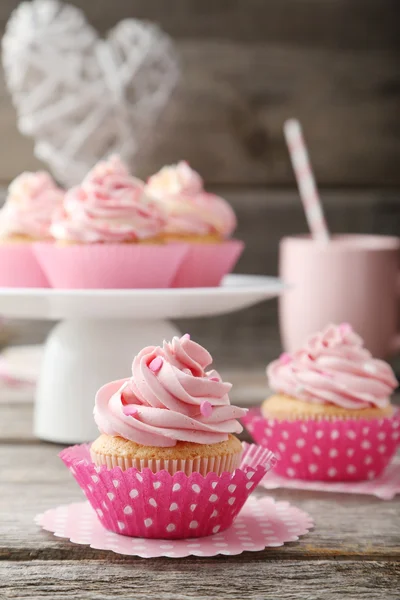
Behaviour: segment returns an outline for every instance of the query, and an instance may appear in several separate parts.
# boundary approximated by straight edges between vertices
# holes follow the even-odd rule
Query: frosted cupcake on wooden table
[[[154,471],[165,469],[172,474],[180,470],[188,475],[195,471],[205,475],[209,472],[220,474],[226,471],[232,472],[239,466],[242,453],[241,442],[233,435],[242,432],[242,427],[237,419],[245,415],[245,410],[231,405],[228,394],[232,384],[223,381],[215,370],[206,370],[212,362],[210,354],[186,335],[160,347],[146,347],[133,359],[132,378],[107,385],[98,391],[94,414],[96,422],[102,434],[92,445],[91,452],[94,463],[125,468],[134,467],[141,469],[147,467]]]
[[[286,353],[267,367],[268,384],[275,393],[263,403],[260,416],[253,413],[243,420],[257,442],[267,444],[281,456],[275,471],[283,476],[334,481],[372,479],[380,475],[391,459],[398,444],[400,423],[398,410],[391,404],[391,396],[398,384],[391,367],[385,362],[374,358],[364,346],[362,340],[347,323],[338,326],[330,325],[323,332],[310,336],[303,347],[292,355]]]
[[[229,399],[230,383],[224,382],[216,371],[209,368],[212,360],[208,352],[186,335],[161,345],[144,348],[133,360],[132,377],[107,384],[100,389],[96,397],[94,416],[101,434],[90,446],[76,446],[63,451],[60,456],[71,471],[106,528],[131,536],[167,538],[198,537],[218,532],[230,526],[249,495],[273,464],[273,455],[269,450],[257,446],[242,444],[236,436],[243,429],[237,419],[245,414],[246,410],[231,405]]]

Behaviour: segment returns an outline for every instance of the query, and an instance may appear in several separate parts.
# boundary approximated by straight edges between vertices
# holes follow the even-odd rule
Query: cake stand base
[[[34,434],[41,439],[53,442],[71,444],[91,441],[97,437],[99,433],[93,419],[94,398],[98,389],[107,382],[129,376],[132,359],[144,346],[161,344],[164,339],[170,340],[174,335],[180,335],[179,331],[169,322],[165,320],[138,321],[121,319],[103,320],[72,319],[63,321],[56,325],[50,334],[46,342],[42,367],[37,389],[34,422]]]

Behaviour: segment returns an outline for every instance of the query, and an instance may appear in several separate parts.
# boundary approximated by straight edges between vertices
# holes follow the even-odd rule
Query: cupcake
[[[228,202],[214,194],[208,193],[204,190],[202,177],[183,160],[175,165],[164,166],[160,171],[149,178],[145,189],[148,194],[159,201],[168,214],[168,220],[165,230],[165,238],[170,239],[182,239],[195,242],[220,242],[230,237],[236,228],[237,222],[235,214]]]
[[[166,221],[164,210],[144,193],[144,185],[142,181],[131,176],[127,168],[118,156],[114,155],[107,160],[99,162],[87,175],[80,186],[74,187],[66,193],[64,201],[64,210],[51,226],[51,232],[56,241],[62,244],[127,243],[160,243]]]
[[[49,174],[45,172],[30,173],[26,172],[17,177],[9,186],[8,193],[4,206],[0,211],[0,285],[10,287],[48,287],[48,282],[32,251],[31,243],[37,240],[43,240],[50,239],[50,227],[54,213],[61,207],[64,191],[57,186]]]
[[[273,456],[270,450],[240,443],[235,435],[243,430],[237,419],[245,414],[245,410],[231,405],[228,396],[232,384],[224,382],[215,370],[207,370],[212,360],[209,352],[185,335],[161,346],[144,348],[133,360],[132,377],[104,385],[96,395],[94,415],[101,434],[91,445],[76,446],[63,451],[60,455],[81,487],[106,528],[125,535],[161,538],[197,537],[212,534],[229,527],[250,493],[273,464]]]
[[[269,386],[276,393],[262,403],[261,416],[252,414],[245,422],[257,441],[267,444],[281,456],[275,471],[281,475],[306,479],[335,481],[373,479],[381,474],[395,452],[398,441],[399,416],[390,401],[390,396],[397,387],[398,383],[390,366],[382,360],[374,359],[369,351],[364,347],[362,339],[354,332],[348,323],[338,326],[330,325],[323,332],[311,336],[303,347],[292,355],[285,353],[266,368]]]
[[[237,240],[229,240],[237,225],[235,213],[227,201],[216,195],[205,191],[202,178],[184,160],[175,165],[165,166],[157,173],[150,177],[145,188],[146,193],[157,200],[166,212],[168,217],[164,233],[165,240],[185,241],[191,243],[191,249],[179,271],[174,283],[175,287],[215,286],[219,284],[223,276],[233,269],[243,249],[243,243]]]
[[[185,246],[165,245],[162,236],[167,219],[162,208],[145,194],[143,182],[131,176],[118,156],[111,156],[108,160],[99,162],[88,174],[80,185],[69,190],[65,196],[62,210],[53,221],[50,230],[55,242],[52,247],[41,245],[36,248],[37,256],[54,287],[65,288],[121,288],[168,287],[186,251]]]
[[[179,470],[188,475],[196,471],[204,476],[209,472],[220,474],[225,471],[233,472],[240,465],[242,450],[241,442],[233,435],[243,430],[237,419],[245,415],[246,410],[230,405],[228,393],[232,384],[223,382],[215,370],[205,371],[212,361],[210,354],[187,336],[164,343],[162,347],[149,347],[144,349],[133,359],[132,378],[105,385],[97,394],[94,413],[95,420],[102,434],[92,445],[91,451],[93,462],[99,465],[104,464],[108,467],[119,466],[123,469],[134,467],[140,470],[146,467],[154,472],[164,469],[173,474]]]
[[[50,239],[50,227],[54,213],[61,207],[64,195],[64,191],[57,186],[51,176],[45,172],[38,172],[34,173],[26,172],[18,176],[9,186],[6,201],[0,212],[0,244],[31,242],[37,240]]]

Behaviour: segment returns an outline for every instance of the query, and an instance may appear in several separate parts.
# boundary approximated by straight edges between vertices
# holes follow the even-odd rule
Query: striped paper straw
[[[309,228],[312,236],[316,241],[329,242],[329,233],[323,212],[322,205],[317,189],[314,176],[311,167],[308,154],[304,140],[300,123],[295,119],[289,119],[284,124],[284,131],[286,142],[288,146],[291,160]]]

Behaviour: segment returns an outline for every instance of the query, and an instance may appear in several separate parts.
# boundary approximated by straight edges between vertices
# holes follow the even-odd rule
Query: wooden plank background
[[[205,176],[208,183],[241,186],[293,186],[293,178],[281,132],[283,120],[296,114],[304,124],[318,178],[322,185],[384,187],[400,185],[400,77],[399,72],[400,42],[397,0],[239,0],[137,0],[129,3],[124,0],[72,0],[71,3],[84,8],[88,19],[102,34],[122,18],[135,17],[154,20],[175,38],[182,62],[183,76],[181,84],[165,116],[165,137],[158,141],[151,155],[143,157],[138,174],[146,176],[162,164],[185,157]],[[0,182],[5,183],[23,169],[35,169],[38,165],[32,154],[32,142],[19,135],[15,125],[15,115],[3,82],[0,78],[0,137],[3,141],[0,164]],[[12,10],[19,0],[0,0],[0,32]]]

